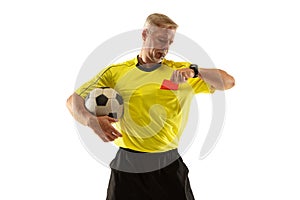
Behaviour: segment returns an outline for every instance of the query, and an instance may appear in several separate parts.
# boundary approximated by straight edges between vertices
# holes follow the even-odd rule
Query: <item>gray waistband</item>
[[[167,166],[179,158],[180,156],[177,150],[177,149],[172,150],[165,152],[154,153],[136,152],[129,150],[120,148],[117,153],[115,159],[111,162],[110,166],[112,169],[124,172],[135,173],[142,173],[149,172],[161,169]]]

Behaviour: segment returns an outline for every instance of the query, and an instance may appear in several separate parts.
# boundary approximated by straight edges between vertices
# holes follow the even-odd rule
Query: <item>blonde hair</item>
[[[157,13],[153,13],[148,16],[145,23],[145,27],[154,26],[152,25],[162,28],[172,29],[176,30],[178,26],[174,21],[167,16],[163,14]]]

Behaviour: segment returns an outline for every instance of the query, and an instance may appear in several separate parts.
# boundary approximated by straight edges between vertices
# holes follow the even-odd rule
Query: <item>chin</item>
[[[155,56],[153,60],[157,63],[159,63],[165,58],[163,57],[157,58]]]
[[[159,58],[154,55],[150,57],[152,58],[151,59],[153,63],[158,63],[163,62],[161,61],[165,58],[163,57],[161,57]]]
[[[163,59],[157,59],[155,63],[159,63],[162,62]]]

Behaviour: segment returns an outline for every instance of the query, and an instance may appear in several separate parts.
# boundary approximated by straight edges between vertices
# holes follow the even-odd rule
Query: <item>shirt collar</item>
[[[152,65],[154,66],[150,68],[146,68],[142,66],[139,62],[139,58],[138,60],[139,55],[137,55],[134,60],[134,62],[137,68],[138,68],[143,71],[148,72],[154,71],[155,70],[160,67],[163,62],[164,64],[165,59],[161,60],[163,61],[154,65]]]

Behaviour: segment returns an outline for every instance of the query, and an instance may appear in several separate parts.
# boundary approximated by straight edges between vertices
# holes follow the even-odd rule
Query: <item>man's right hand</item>
[[[107,142],[112,141],[119,137],[122,137],[121,133],[112,126],[112,122],[113,124],[119,120],[112,118],[108,116],[102,116],[98,117],[94,115],[87,111],[84,104],[85,102],[83,98],[74,92],[68,99],[66,103],[68,109],[74,118],[80,123],[91,128],[104,142]]]
[[[121,133],[111,125],[114,123],[118,121],[117,119],[112,118],[108,116],[100,116],[98,117],[94,116],[90,116],[87,122],[87,126],[91,128],[104,142],[109,142],[114,140],[119,137],[122,137]]]

